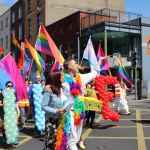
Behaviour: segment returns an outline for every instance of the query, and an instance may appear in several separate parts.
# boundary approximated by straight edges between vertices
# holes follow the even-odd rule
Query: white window
[[[8,27],[8,17],[6,17],[6,27]]]
[[[19,7],[19,19],[22,18],[22,9],[23,8]]]
[[[1,21],[1,30],[3,30],[3,21]]]
[[[15,29],[12,30],[12,35],[15,36]]]
[[[22,40],[22,24],[20,24],[19,27],[19,40]]]
[[[8,49],[8,36],[6,34],[6,49]]]
[[[16,22],[15,21],[15,12],[12,12],[12,23]]]
[[[3,38],[1,38],[1,47],[3,47]]]

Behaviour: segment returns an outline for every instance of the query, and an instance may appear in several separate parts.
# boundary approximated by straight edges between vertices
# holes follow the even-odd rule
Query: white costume
[[[74,123],[74,112],[73,107],[70,112],[71,118],[71,125],[70,123],[71,128],[70,135],[68,141],[69,149],[72,150],[76,150],[78,149],[76,144],[79,142],[81,136],[82,130],[83,122],[82,120],[79,126],[75,126]],[[89,82],[97,76],[98,72],[95,70],[94,70],[90,73],[84,74],[80,74],[81,79],[82,83],[82,88]],[[69,84],[65,82],[66,83],[61,84],[63,85],[64,93],[67,97],[69,101],[74,102],[74,98],[71,95],[70,90],[70,86]]]
[[[121,88],[120,97],[120,102],[118,107],[118,111],[124,111],[128,114],[129,113],[129,109],[126,98],[126,89],[128,88],[124,87],[126,88]]]

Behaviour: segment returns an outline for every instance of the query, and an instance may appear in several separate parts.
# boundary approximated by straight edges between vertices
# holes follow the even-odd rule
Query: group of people
[[[92,128],[94,121],[95,115],[95,111],[88,111],[86,114],[83,97],[83,88],[86,84],[88,88],[94,89],[93,85],[91,81],[97,76],[99,72],[100,64],[94,70],[89,73],[83,74],[79,74],[78,65],[76,61],[72,57],[71,59],[66,60],[63,65],[62,70],[55,70],[49,73],[46,81],[42,80],[40,75],[36,75],[36,81],[29,86],[27,84],[28,92],[28,97],[30,101],[30,105],[33,109],[33,113],[35,122],[35,133],[41,135],[39,134],[45,133],[45,143],[44,150],[50,150],[58,149],[77,150],[79,146],[82,149],[86,149],[82,139],[82,134],[83,122],[86,116],[86,125]],[[25,109],[21,109],[22,123],[24,127],[25,124]],[[4,108],[3,107],[3,95],[1,90],[0,95],[0,108]],[[120,96],[119,93],[117,96],[117,88],[120,88],[119,90],[122,90],[124,85],[119,86],[114,88],[116,89],[115,94],[116,98]],[[124,103],[125,108],[128,115],[130,113],[128,109],[127,104]],[[1,117],[4,122],[4,113],[2,109],[1,110]],[[116,103],[117,110],[120,111],[120,104]],[[4,129],[3,125],[3,137],[6,137]],[[9,84],[6,83],[6,87],[11,88]],[[87,93],[87,96],[90,96],[91,93]],[[96,91],[94,95],[96,98]],[[17,142],[11,144],[15,144],[19,141],[15,141]],[[125,90],[124,92],[124,98],[125,96]]]

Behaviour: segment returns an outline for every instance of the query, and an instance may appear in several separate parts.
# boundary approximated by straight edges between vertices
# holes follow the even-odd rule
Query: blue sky
[[[150,0],[125,0],[125,3],[126,11],[138,13],[142,14],[144,17],[150,17]]]
[[[126,11],[132,12],[139,13],[146,17],[150,17],[150,0],[125,0],[125,5]],[[15,3],[17,0],[0,0],[0,4],[3,4],[9,6]],[[115,3],[115,0],[114,1]]]
[[[9,6],[13,5],[17,0],[0,0],[0,4],[6,5]]]

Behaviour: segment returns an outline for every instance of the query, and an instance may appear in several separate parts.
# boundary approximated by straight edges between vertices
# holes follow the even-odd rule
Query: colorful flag
[[[28,41],[29,40],[25,39],[25,43],[26,49],[28,49],[30,52],[34,62],[36,63],[37,70],[37,74],[41,74],[43,72],[45,68],[45,64],[41,57],[38,53],[31,45]]]
[[[23,70],[24,66],[24,52],[19,43],[13,35],[12,36],[12,42],[14,45],[16,50],[19,51],[20,51],[20,57],[18,62],[18,66],[19,70]]]
[[[52,39],[48,33],[43,25],[41,24],[39,31],[39,32],[35,46],[35,48],[36,50],[44,53],[54,57],[56,61],[61,63],[62,65],[64,61],[64,59],[62,55]]]
[[[4,47],[0,48],[0,55],[4,54],[4,48],[2,48]]]
[[[102,61],[100,68],[101,66],[101,70],[109,70],[110,68],[109,64],[107,59],[105,59],[103,60]],[[105,55],[101,47],[101,45],[99,45],[97,56],[97,58],[98,62],[101,58],[101,57],[105,57]]]
[[[24,76],[28,75],[26,74],[29,73],[32,61],[32,60],[28,58],[27,54],[26,53],[24,54],[25,58],[24,65],[23,72],[22,72]]]
[[[91,67],[91,71],[92,70],[97,67],[97,60],[94,49],[91,39],[91,36],[89,39],[86,47],[83,54],[83,58],[87,59],[90,63]]]
[[[5,83],[12,80],[10,78],[4,70],[0,68],[0,89],[5,90],[6,88],[5,84],[7,84]]]
[[[7,73],[7,74],[13,83],[14,85],[17,96],[18,101],[28,99],[27,89],[25,83],[25,82],[21,74],[20,75],[20,71],[19,71],[14,59],[13,58],[10,54],[11,53],[7,54],[4,58],[0,60],[0,68]]]
[[[119,57],[118,62],[118,75],[124,79],[125,80],[132,85],[133,85],[131,80],[129,76],[126,71],[121,59],[121,57]]]

